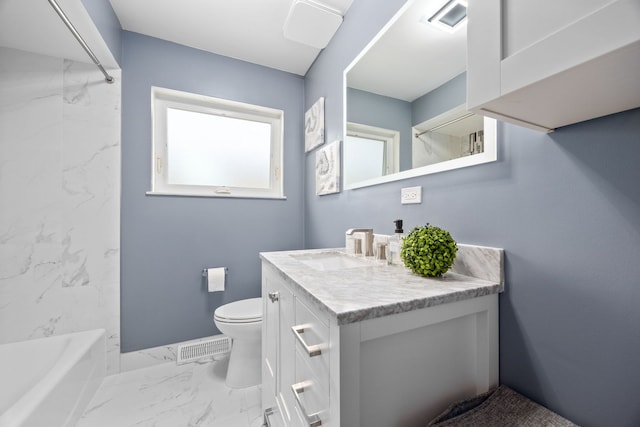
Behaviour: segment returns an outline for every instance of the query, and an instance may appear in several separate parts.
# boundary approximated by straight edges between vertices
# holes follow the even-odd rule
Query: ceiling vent
[[[285,37],[291,40],[319,49],[325,48],[341,24],[343,19],[343,15],[350,5],[351,0],[343,1],[331,0],[331,7],[324,4],[310,0],[295,0],[291,7],[283,28]]]
[[[429,17],[425,16],[421,18],[421,22],[433,25],[441,29],[451,33],[455,32],[458,29],[467,21],[467,4],[466,0],[451,0],[446,3],[433,15]]]

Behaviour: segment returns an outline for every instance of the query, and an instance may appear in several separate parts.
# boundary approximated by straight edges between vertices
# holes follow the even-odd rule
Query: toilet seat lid
[[[253,322],[262,320],[262,298],[252,298],[250,299],[245,299],[226,304],[217,308],[214,313],[214,318],[227,322]]]

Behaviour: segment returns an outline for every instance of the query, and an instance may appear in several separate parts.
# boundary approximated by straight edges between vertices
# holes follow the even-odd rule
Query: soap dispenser
[[[395,231],[394,235],[390,236],[389,241],[389,252],[387,258],[389,264],[400,265],[402,264],[400,253],[402,247],[404,235],[403,232],[403,219],[398,219],[394,221],[395,225]]]

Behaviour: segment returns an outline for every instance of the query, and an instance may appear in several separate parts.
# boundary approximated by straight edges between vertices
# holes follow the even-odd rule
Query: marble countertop
[[[259,254],[262,260],[272,265],[288,283],[305,295],[322,311],[335,318],[339,325],[347,324],[384,316],[498,293],[504,290],[502,270],[502,250],[497,248],[474,247],[466,245],[463,253],[467,254],[479,248],[481,256],[464,257],[469,260],[477,259],[480,266],[486,265],[500,271],[488,275],[494,280],[488,280],[457,273],[454,268],[439,278],[426,278],[413,274],[407,267],[395,265],[379,265],[373,260],[367,260],[363,266],[329,271],[321,271],[311,268],[300,261],[300,256],[329,252],[343,252],[343,249],[321,249],[294,251],[264,252]],[[496,262],[487,262],[487,255]]]

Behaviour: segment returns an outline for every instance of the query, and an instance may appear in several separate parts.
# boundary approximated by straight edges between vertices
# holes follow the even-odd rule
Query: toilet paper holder
[[[208,277],[208,268],[204,268],[202,271],[202,277]],[[228,267],[224,267],[225,275],[228,274]]]

